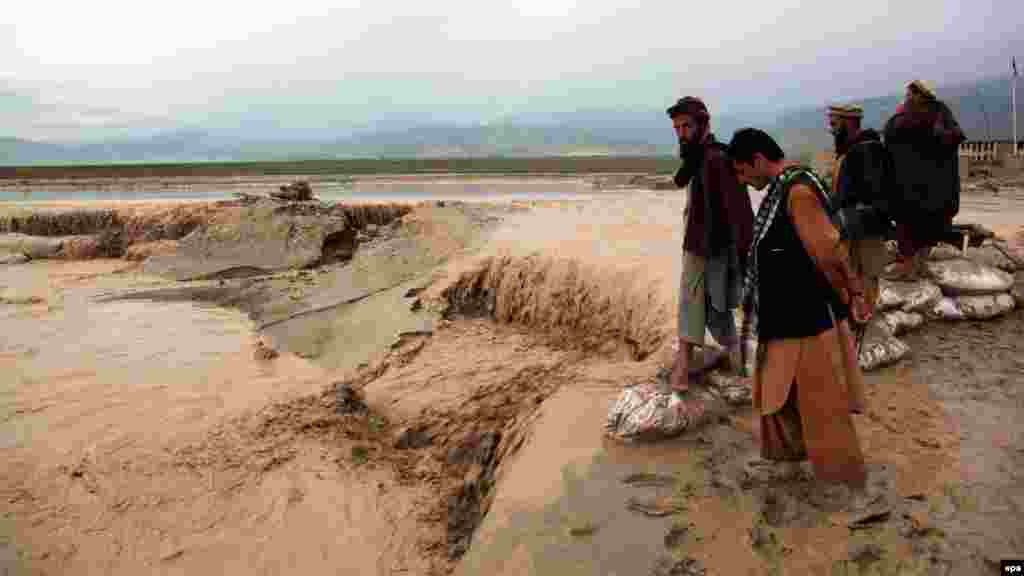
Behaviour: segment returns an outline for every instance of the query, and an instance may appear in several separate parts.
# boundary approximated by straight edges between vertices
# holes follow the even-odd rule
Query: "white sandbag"
[[[1015,302],[1015,307],[1018,308],[1024,307],[1024,287],[1019,286],[1015,286],[1010,292],[1010,294],[1013,298]]]
[[[1015,297],[1009,293],[974,295],[942,298],[933,308],[930,315],[936,318],[947,320],[979,320],[990,319],[1004,314],[1014,309],[1016,305]]]
[[[925,319],[922,314],[914,312],[905,312],[901,310],[896,310],[882,314],[881,319],[884,329],[890,334],[894,336],[899,336],[919,327],[924,323]]]
[[[926,281],[903,282],[880,279],[879,284],[879,295],[877,305],[878,310],[884,312],[897,309],[907,312],[923,312],[931,308],[942,296],[942,290],[936,284]]]
[[[943,244],[933,248],[927,259],[934,261],[943,261],[961,259],[966,259],[984,265],[996,268],[1011,273],[1024,268],[1024,255],[1003,240],[995,238],[979,247],[970,247],[964,252],[951,246]]]
[[[21,253],[0,253],[0,265],[10,265],[21,264],[29,261],[29,258],[25,255]]]
[[[934,261],[941,261],[964,258],[964,254],[961,250],[946,244],[939,244],[933,248],[928,255],[928,259]]]
[[[63,239],[59,237],[50,237],[34,236],[17,233],[0,234],[0,252],[9,253],[20,253],[32,259],[52,258],[61,250]]]
[[[858,358],[858,363],[864,372],[871,371],[896,362],[907,356],[911,350],[908,345],[891,335],[887,335],[883,337],[867,340],[862,344]]]
[[[1010,290],[1014,283],[1014,279],[1012,275],[996,268],[964,259],[956,259],[926,263],[928,271],[946,295],[974,295],[1004,293]]]
[[[998,294],[975,296],[961,296],[957,298],[958,307],[968,319],[989,319],[1003,315],[1013,310],[1016,304],[1015,298],[1008,292]]]
[[[662,439],[677,436],[689,428],[698,424],[705,411],[704,402],[695,395],[688,393],[685,399],[678,393],[656,383],[645,383],[625,389],[611,407],[607,418],[605,433],[614,438],[625,441]]]
[[[717,370],[712,370],[706,374],[706,381],[711,392],[720,398],[727,404],[731,406],[743,406],[752,404],[752,390],[749,384],[750,380],[745,380],[736,375],[727,374]]]

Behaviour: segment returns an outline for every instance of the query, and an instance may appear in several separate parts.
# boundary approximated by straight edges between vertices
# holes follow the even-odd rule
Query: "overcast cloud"
[[[506,115],[602,107],[661,108],[685,92],[704,96],[716,113],[744,116],[840,98],[852,99],[896,92],[907,79],[920,76],[944,84],[1007,73],[1011,54],[1024,62],[1024,3],[1017,0],[860,1],[845,4],[798,0],[692,2],[521,0],[516,2],[297,0],[269,3],[208,0],[153,3],[104,0],[85,2],[37,0],[8,3],[0,30],[0,136],[51,139],[90,137],[190,126],[275,136],[323,135],[390,118],[395,123],[436,120],[483,121]]]

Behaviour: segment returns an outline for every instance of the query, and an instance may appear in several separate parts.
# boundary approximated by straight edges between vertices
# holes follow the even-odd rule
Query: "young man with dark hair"
[[[705,327],[709,330],[716,341],[730,351],[733,361],[739,354],[734,309],[739,305],[739,288],[743,277],[744,261],[752,234],[753,216],[750,198],[746,188],[738,182],[724,153],[724,146],[716,140],[710,129],[710,115],[704,102],[694,97],[684,97],[667,109],[679,142],[683,163],[675,175],[675,184],[688,190],[679,301],[678,328],[679,344],[671,379],[673,390],[686,391],[690,373],[700,373],[706,366],[691,370],[689,363],[694,346],[704,346]]]
[[[850,336],[842,329],[849,314],[859,323],[866,323],[871,313],[864,296],[863,285],[850,266],[845,245],[829,217],[825,188],[810,168],[786,165],[783,151],[766,132],[749,128],[737,131],[727,149],[739,180],[758,189],[769,188],[757,214],[743,289],[744,336],[757,335],[759,344],[754,377],[754,406],[760,416],[761,454],[765,459],[784,462],[811,461],[816,478],[824,482],[845,484],[855,488],[864,487],[866,474],[860,445],[850,414],[863,409],[858,368],[844,352]]]

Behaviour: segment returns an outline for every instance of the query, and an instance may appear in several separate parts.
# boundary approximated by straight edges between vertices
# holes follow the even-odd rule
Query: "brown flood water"
[[[334,573],[347,565],[369,574],[404,561],[412,542],[403,540],[402,522],[409,523],[409,493],[385,498],[377,487],[385,472],[347,470],[325,460],[316,444],[299,445],[285,466],[260,468],[247,458],[231,463],[237,455],[209,447],[217,425],[272,404],[320,392],[329,380],[326,371],[300,358],[286,354],[269,363],[253,359],[253,325],[241,312],[185,303],[117,302],[98,304],[89,300],[109,289],[154,281],[115,272],[126,264],[120,261],[40,262],[4,270],[2,296],[13,302],[36,296],[41,303],[0,305],[3,338],[0,342],[0,417],[0,493],[5,513],[0,529],[0,565],[10,574],[226,574]]]
[[[159,282],[123,269],[122,261],[48,262],[5,268],[0,283],[0,328],[0,437],[1,565],[16,574],[431,573],[418,516],[437,487],[401,484],[389,466],[359,466],[346,457],[352,446],[262,430],[251,415],[274,405],[317,394],[342,375],[329,369],[340,362],[314,363],[287,353],[270,362],[253,359],[253,325],[242,313],[189,303],[90,302],[102,293]],[[696,557],[713,573],[764,574],[785,562],[786,573],[825,573],[856,544],[879,542],[894,556],[910,557],[910,545],[897,534],[898,522],[869,537],[827,520],[834,510],[793,505],[795,520],[773,527],[778,544],[752,548],[750,531],[765,508],[763,490],[735,490],[739,470],[756,447],[756,422],[742,411],[706,432],[659,446],[620,446],[600,438],[604,414],[623,383],[651,373],[663,354],[641,363],[606,358],[581,361],[524,332],[458,322],[450,330],[440,326],[415,358],[368,386],[368,397],[410,419],[427,408],[466,409],[482,390],[510,390],[507,403],[543,402],[521,449],[501,465],[493,504],[457,574],[649,574],[656,558],[664,554]],[[995,450],[985,441],[1020,410],[1018,396],[973,397],[974,405],[940,393],[959,377],[946,367],[956,352],[948,347],[936,358],[929,357],[870,376],[869,412],[856,421],[874,473],[896,500],[927,493],[929,507],[964,502],[955,485],[969,483],[992,503],[970,514],[945,511],[947,526],[977,547],[989,542],[988,556],[1024,551],[1010,519],[1024,489],[1007,467],[1019,461],[1020,426],[1004,431]],[[637,192],[577,202],[553,201],[507,216],[481,253],[562,257],[615,279],[615,293],[637,295],[632,311],[663,319],[663,331],[672,331],[680,261],[682,194]],[[625,508],[628,498],[653,494],[671,497],[692,489],[686,514],[650,519]],[[957,333],[961,353],[978,354],[980,346],[1005,346],[1020,330],[1020,314],[992,328],[997,343],[973,339],[966,324]],[[636,472],[672,474],[680,480],[674,488],[637,489],[621,481]],[[1012,233],[1004,212],[965,199],[965,215]],[[806,487],[773,486],[782,502],[800,502]],[[1005,379],[1014,357],[992,357],[990,372]],[[922,336],[911,344],[936,347],[942,336]],[[668,547],[665,537],[674,527],[685,534]],[[513,391],[524,379],[529,395],[518,399]],[[984,357],[960,367],[981,369]],[[476,257],[464,255],[453,270]],[[549,382],[535,382],[534,368]]]

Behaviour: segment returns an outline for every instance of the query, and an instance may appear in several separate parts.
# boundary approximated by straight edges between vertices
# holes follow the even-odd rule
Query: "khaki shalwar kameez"
[[[815,336],[761,342],[754,379],[753,403],[760,416],[762,457],[770,460],[787,461],[811,460],[816,479],[862,486],[865,479],[864,459],[850,413],[863,411],[864,400],[862,375],[854,357],[843,350],[851,341],[846,320]],[[799,183],[789,191],[787,208],[802,244],[829,282],[842,296],[844,303],[849,301],[849,293],[864,291],[859,278],[851,271],[846,247],[823,210],[813,190]],[[800,305],[792,302],[762,302],[763,306]]]

